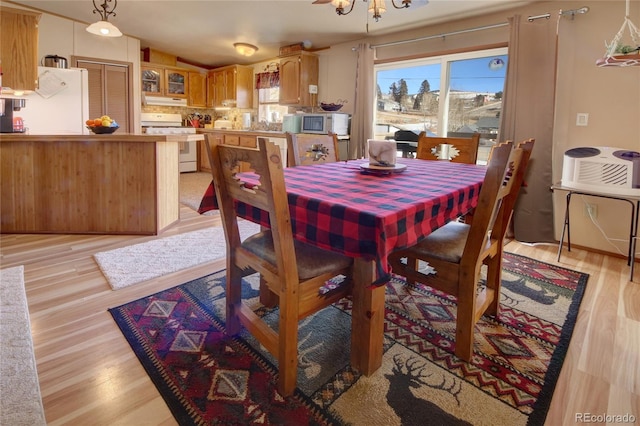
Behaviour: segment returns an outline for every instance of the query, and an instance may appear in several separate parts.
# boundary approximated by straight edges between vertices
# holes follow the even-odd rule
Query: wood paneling
[[[93,233],[116,234],[156,234],[176,221],[179,216],[178,184],[179,180],[179,137],[161,137],[161,141],[150,136],[127,136],[119,138],[115,135],[73,137],[6,136],[0,145],[0,161],[2,180],[0,184],[1,214],[0,231],[4,233]]]

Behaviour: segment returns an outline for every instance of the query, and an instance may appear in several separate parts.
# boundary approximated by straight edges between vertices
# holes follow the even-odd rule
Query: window
[[[279,99],[279,87],[271,87],[273,88],[258,89],[259,102],[258,103],[258,120],[268,123],[282,122],[282,116],[288,112],[288,107],[278,105]]]
[[[423,131],[432,136],[465,136],[477,132],[481,134],[478,162],[485,163],[491,146],[495,143],[499,127],[507,60],[507,48],[494,49],[379,65],[375,66],[376,93],[375,124],[374,135],[376,139],[393,138],[397,130],[411,131],[417,134]]]

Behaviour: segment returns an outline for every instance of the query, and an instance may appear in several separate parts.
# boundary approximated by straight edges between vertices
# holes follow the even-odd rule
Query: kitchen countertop
[[[277,137],[286,138],[286,132],[280,131],[258,130],[245,130],[223,129],[216,129],[198,128],[197,131],[199,133],[223,133],[227,134],[232,133],[236,133],[251,136],[260,136]]]
[[[115,142],[183,142],[204,140],[204,135],[200,134],[178,134],[164,135],[160,134],[154,135],[132,134],[124,133],[79,135],[31,135],[19,133],[4,133],[0,135],[0,142],[14,142],[19,141],[23,142],[70,141],[92,141]]]

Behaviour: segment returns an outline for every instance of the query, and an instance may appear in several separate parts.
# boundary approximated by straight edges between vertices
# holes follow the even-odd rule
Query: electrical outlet
[[[584,203],[584,216],[588,218],[595,219],[597,218],[597,212],[598,214],[597,208],[597,204],[588,203]]]

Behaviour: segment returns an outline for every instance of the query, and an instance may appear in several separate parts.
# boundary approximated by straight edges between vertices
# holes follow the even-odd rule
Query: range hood
[[[170,106],[187,107],[187,99],[183,98],[175,98],[155,96],[147,96],[143,94],[142,99],[142,105]]]

